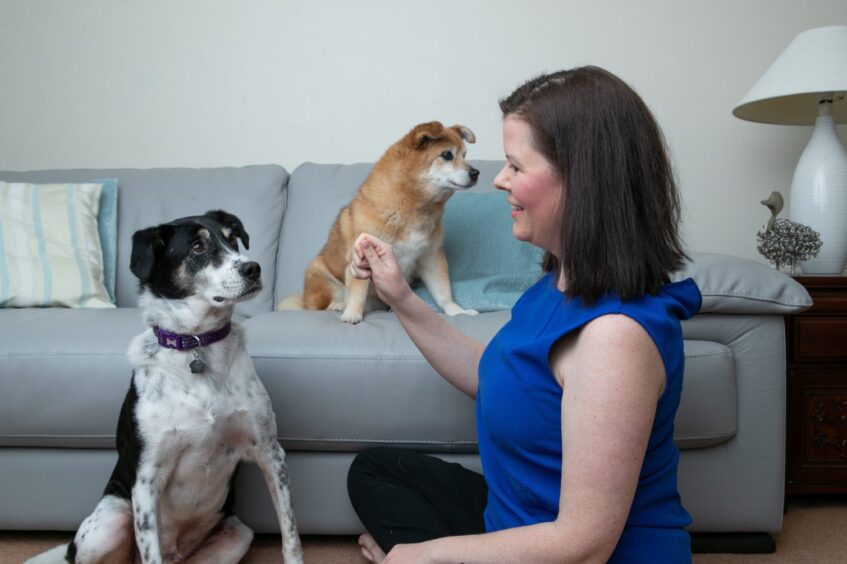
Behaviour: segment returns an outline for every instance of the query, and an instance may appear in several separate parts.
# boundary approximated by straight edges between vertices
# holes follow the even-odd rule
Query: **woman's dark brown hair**
[[[531,126],[535,148],[546,158],[563,182],[561,209],[561,261],[548,252],[544,258],[543,269],[564,275],[566,294],[591,304],[606,292],[615,294],[624,301],[646,294],[653,294],[670,279],[670,274],[681,268],[686,257],[679,234],[680,203],[663,136],[652,114],[638,95],[618,77],[598,67],[582,67],[540,76],[529,80],[500,102],[503,115],[516,117]]]

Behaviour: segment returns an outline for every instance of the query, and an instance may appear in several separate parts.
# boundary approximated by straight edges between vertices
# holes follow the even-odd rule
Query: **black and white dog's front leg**
[[[274,504],[282,537],[282,552],[285,564],[302,564],[303,558],[301,545],[293,509],[288,468],[286,462],[286,454],[275,438],[272,436],[265,439],[255,447],[254,460],[264,475]]]
[[[136,481],[132,489],[132,509],[136,544],[143,564],[159,564],[163,562],[158,522],[158,510],[160,495],[175,462],[171,461],[164,466],[156,461],[153,456],[146,456],[139,464]]]

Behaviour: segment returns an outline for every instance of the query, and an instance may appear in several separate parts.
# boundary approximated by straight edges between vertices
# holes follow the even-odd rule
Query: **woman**
[[[677,492],[678,451],[673,442],[673,422],[680,398],[684,358],[680,322],[698,311],[702,297],[691,279],[670,284],[670,274],[681,267],[685,257],[678,233],[679,201],[661,132],[641,98],[621,80],[601,68],[584,67],[531,79],[501,102],[506,163],[493,183],[507,194],[512,209],[514,237],[543,248],[545,276],[522,296],[512,309],[512,318],[486,347],[453,329],[413,293],[402,276],[390,246],[365,233],[354,243],[353,275],[371,279],[380,298],[391,307],[421,352],[442,376],[476,401],[479,450],[484,476],[418,453],[394,449],[377,449],[359,454],[351,467],[347,482],[351,500],[368,533],[359,538],[364,556],[375,562],[691,562],[690,539],[683,527],[691,523]]]

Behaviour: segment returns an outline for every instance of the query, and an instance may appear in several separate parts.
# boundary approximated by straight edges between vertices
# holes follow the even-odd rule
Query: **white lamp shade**
[[[847,123],[847,100],[844,95],[847,90],[847,24],[810,29],[799,34],[750,90],[732,112],[737,118],[755,122],[792,125],[803,125],[814,124],[818,115],[818,102],[822,93],[834,93],[832,116],[836,123]]]

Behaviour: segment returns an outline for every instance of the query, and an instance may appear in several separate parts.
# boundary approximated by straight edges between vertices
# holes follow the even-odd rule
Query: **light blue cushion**
[[[446,205],[442,222],[444,230],[444,250],[448,264],[454,300],[461,306],[482,312],[510,309],[525,290],[542,276],[540,264],[543,254],[542,250],[527,243],[519,241],[512,236],[512,219],[505,192],[485,192],[481,193],[461,192],[453,195]],[[416,293],[434,307],[434,303],[428,291],[420,283],[415,286]]]
[[[100,240],[103,258],[103,267],[104,283],[111,301],[115,303],[116,263],[117,241],[117,207],[118,185],[117,179],[98,179],[90,182],[102,184],[98,217],[98,232]]]

